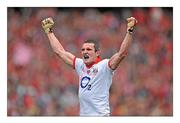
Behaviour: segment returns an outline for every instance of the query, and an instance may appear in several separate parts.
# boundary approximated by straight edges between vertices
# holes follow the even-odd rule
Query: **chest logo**
[[[85,78],[84,76],[81,80],[81,83],[80,84],[82,88],[85,88],[88,84],[90,80],[90,77],[85,76]]]

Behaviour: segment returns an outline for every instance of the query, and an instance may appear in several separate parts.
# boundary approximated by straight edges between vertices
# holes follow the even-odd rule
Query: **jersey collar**
[[[91,64],[85,66],[89,69],[90,68],[95,64],[96,64],[101,61],[101,58],[98,56],[95,61]]]

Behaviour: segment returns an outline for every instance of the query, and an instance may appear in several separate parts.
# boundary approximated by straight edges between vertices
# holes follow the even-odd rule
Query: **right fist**
[[[54,24],[54,22],[52,18],[51,17],[49,18],[44,19],[41,23],[42,27],[47,34],[51,32],[52,32],[52,28]]]
[[[127,31],[132,33],[134,28],[138,21],[133,17],[129,17],[131,18],[127,18]]]

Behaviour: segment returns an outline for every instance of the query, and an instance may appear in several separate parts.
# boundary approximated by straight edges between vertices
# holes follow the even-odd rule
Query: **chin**
[[[90,63],[88,61],[84,60],[84,63],[88,65]]]
[[[83,59],[84,63],[87,65],[91,64],[92,63],[88,60]]]

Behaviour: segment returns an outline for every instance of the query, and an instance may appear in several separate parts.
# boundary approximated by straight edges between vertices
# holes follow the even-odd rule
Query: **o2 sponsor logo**
[[[91,84],[89,84],[90,80],[90,79],[91,78],[86,76],[82,78],[81,81],[81,85],[80,83],[81,87],[82,88],[86,88],[88,85],[88,89],[86,90],[91,90]]]

